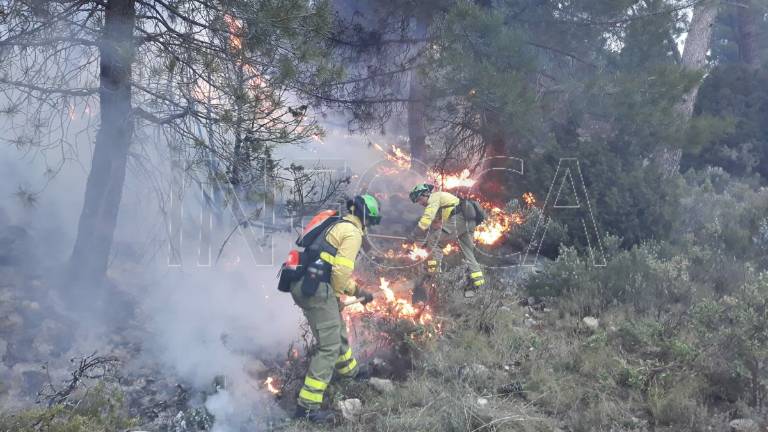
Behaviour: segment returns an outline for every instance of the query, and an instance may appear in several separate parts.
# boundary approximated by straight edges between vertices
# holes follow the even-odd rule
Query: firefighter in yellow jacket
[[[342,295],[362,297],[364,304],[373,300],[372,294],[358,287],[351,275],[354,269],[356,258],[361,247],[366,226],[378,224],[381,219],[377,200],[372,195],[360,195],[346,203],[350,213],[332,225],[304,251],[312,251],[318,258],[319,269],[325,268],[330,275],[318,283],[312,295],[307,295],[304,285],[307,274],[291,285],[291,293],[295,303],[302,309],[317,343],[317,350],[312,356],[304,382],[298,396],[295,418],[305,418],[317,422],[325,422],[333,419],[332,411],[321,409],[324,394],[335,371],[342,378],[368,379],[368,371],[359,367],[349,344],[346,326],[341,316],[341,305],[338,297]],[[311,264],[306,272],[313,271]]]
[[[425,207],[424,211],[411,237],[415,240],[426,239],[429,229],[435,221],[446,234],[456,235],[465,261],[469,268],[469,277],[470,283],[464,288],[464,297],[473,297],[476,290],[484,286],[485,281],[483,272],[475,257],[473,235],[476,224],[477,209],[471,201],[462,199],[448,192],[442,191],[433,192],[434,185],[423,183],[414,187],[409,195],[410,200]],[[431,253],[427,260],[426,270],[428,275],[439,272],[442,259],[442,250],[438,245],[439,236],[435,236],[431,246]]]

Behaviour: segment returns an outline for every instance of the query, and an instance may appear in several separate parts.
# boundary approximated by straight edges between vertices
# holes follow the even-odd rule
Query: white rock
[[[345,419],[355,421],[362,411],[362,402],[358,399],[345,399],[337,402],[336,407],[342,414]]]
[[[756,422],[750,419],[736,419],[729,422],[730,432],[759,432],[759,427]]]
[[[594,331],[598,329],[599,327],[599,320],[596,318],[589,316],[582,318],[582,322],[591,330]]]
[[[531,328],[537,325],[539,323],[533,319],[529,318],[524,321],[524,323],[525,327],[530,328]]]
[[[382,393],[389,393],[395,390],[394,384],[390,380],[372,377],[368,381],[371,386],[378,391]]]
[[[482,407],[488,404],[488,399],[482,397],[477,399],[477,405]]]

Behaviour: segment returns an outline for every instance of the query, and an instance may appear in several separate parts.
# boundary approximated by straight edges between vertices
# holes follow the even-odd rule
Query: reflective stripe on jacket
[[[444,223],[448,220],[454,207],[460,203],[460,199],[451,193],[440,191],[431,193],[426,207],[418,223],[419,228],[423,230],[427,230],[435,219],[438,211],[442,211],[441,216],[441,222]]]
[[[330,245],[337,249],[335,257],[326,252],[322,252],[320,258],[332,265],[331,278],[331,284],[337,297],[343,295],[354,295],[358,289],[355,282],[351,277],[354,267],[356,258],[362,244],[363,236],[363,227],[361,222],[357,216],[350,214],[343,217],[343,219],[351,223],[340,222],[333,226],[328,232],[325,238]]]

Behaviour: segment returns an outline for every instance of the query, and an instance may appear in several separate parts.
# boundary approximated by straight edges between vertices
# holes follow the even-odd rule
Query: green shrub
[[[703,420],[707,418],[707,412],[701,401],[701,390],[697,381],[688,377],[672,384],[669,388],[663,388],[659,386],[653,386],[649,391],[648,406],[654,422],[658,426],[674,426],[677,430],[696,431],[707,430]]]
[[[763,406],[765,397],[763,389],[767,378],[763,360],[768,356],[768,272],[755,273],[750,271],[747,276],[747,282],[734,291],[733,295],[719,300],[709,300],[696,305],[692,312],[694,327],[700,346],[707,349],[708,355],[702,359],[710,374],[716,377],[721,376],[736,375],[736,382],[743,381],[748,382],[748,394],[738,395],[748,400],[751,406]]]
[[[0,414],[0,432],[113,432],[123,430],[136,425],[136,420],[128,417],[125,410],[123,395],[118,389],[104,384],[100,384],[83,392],[77,404],[59,404],[46,408],[36,408],[17,412]]]
[[[658,244],[649,243],[634,247],[630,251],[618,250],[618,239],[610,238],[606,240],[610,253],[606,267],[595,267],[573,248],[564,247],[556,260],[546,266],[544,272],[535,276],[528,281],[526,288],[530,295],[545,297],[561,297],[561,307],[567,312],[579,316],[598,315],[610,305],[629,305],[638,313],[653,313],[657,318],[677,304],[685,306],[690,303],[693,293],[693,288],[688,275],[689,261],[683,256],[664,257]]]

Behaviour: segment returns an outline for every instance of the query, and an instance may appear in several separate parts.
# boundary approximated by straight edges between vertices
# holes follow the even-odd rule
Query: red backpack
[[[298,247],[307,248],[311,246],[324,233],[334,224],[343,220],[338,211],[334,210],[323,210],[314,216],[304,228],[295,243]],[[290,284],[300,279],[304,274],[311,258],[306,252],[294,249],[289,252],[288,257],[281,267],[278,277],[278,290],[284,292],[290,292]]]

